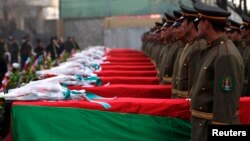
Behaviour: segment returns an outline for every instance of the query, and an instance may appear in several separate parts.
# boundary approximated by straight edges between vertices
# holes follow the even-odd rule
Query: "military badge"
[[[229,93],[233,91],[234,91],[235,85],[235,81],[230,77],[226,77],[222,79],[219,81],[219,86],[220,90],[224,93]]]

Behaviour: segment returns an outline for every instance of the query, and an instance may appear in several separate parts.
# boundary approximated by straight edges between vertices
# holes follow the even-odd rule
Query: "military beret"
[[[208,5],[204,3],[200,2],[196,2],[194,5],[194,9],[198,12],[199,18],[200,20],[200,18],[204,18],[210,20],[215,20],[217,21],[226,22],[228,18],[228,17],[232,14],[223,9],[218,7]]]
[[[250,29],[250,17],[246,16],[247,15],[242,15],[242,17],[243,23],[242,23],[240,28],[242,29],[245,28]]]

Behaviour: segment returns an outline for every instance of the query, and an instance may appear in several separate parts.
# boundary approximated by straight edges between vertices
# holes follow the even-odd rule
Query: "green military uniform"
[[[180,41],[176,41],[172,43],[165,57],[163,56],[161,64],[160,75],[162,79],[161,82],[163,84],[172,84],[172,77],[174,65],[175,61],[177,57],[178,51],[179,48],[183,47],[183,43]]]
[[[161,64],[164,54],[166,56],[167,53],[169,49],[170,43],[166,43],[162,45],[162,49],[159,55],[159,60],[157,68],[158,66],[158,70],[160,70],[160,68],[162,64]]]
[[[182,11],[183,15],[182,17],[177,20],[177,22],[183,23],[182,22],[186,23],[185,28],[183,37],[183,41],[187,42],[184,48],[175,64],[175,69],[172,77],[173,81],[172,86],[172,98],[177,98],[175,97],[182,98],[187,98],[189,94],[189,90],[191,89],[193,80],[193,77],[195,73],[196,63],[198,59],[197,58],[197,54],[199,54],[199,51],[206,46],[206,41],[204,40],[198,40],[197,37],[197,29],[195,29],[195,25],[192,21],[198,17],[198,12],[196,11],[192,8],[181,4],[180,7]]]
[[[206,46],[206,41],[202,39],[201,40],[197,40],[187,43],[181,55],[179,62],[177,63],[179,67],[176,78],[176,85],[177,97],[182,98],[187,98],[189,94],[189,90],[191,89],[193,82],[193,78],[195,73],[195,69],[197,64],[197,56],[198,56],[200,51]]]
[[[250,94],[250,43],[249,36],[247,31],[249,31],[250,29],[250,18],[246,16],[242,16],[243,22],[241,28],[243,30],[242,33],[244,36],[248,36],[243,38],[246,38],[242,40],[244,40],[243,45],[243,50],[244,48],[242,56],[244,63],[245,68],[244,81],[244,86],[242,94],[242,96],[249,96]]]
[[[165,76],[163,72],[164,72],[165,68],[166,61],[170,47],[172,43],[167,43],[169,44],[166,44],[164,48],[165,48],[162,53],[161,62],[160,60],[159,67],[159,74],[160,82],[162,82],[164,76]]]
[[[177,56],[173,67],[172,80],[172,98],[176,98],[178,94],[177,91],[177,87],[178,81],[177,83],[178,78],[177,75],[180,67],[178,62],[180,61],[182,53],[183,53],[184,49],[185,48],[182,47],[178,48],[177,52]]]
[[[208,46],[204,49],[201,52],[197,66],[196,73],[194,81],[193,86],[190,93],[191,95],[191,120],[192,126],[191,141],[207,141],[208,131],[208,124],[239,124],[239,117],[238,112],[240,95],[242,90],[243,84],[243,80],[244,66],[242,58],[238,50],[234,45],[232,41],[227,38],[226,35],[220,35],[223,34],[223,29],[215,34],[218,38],[212,41],[210,46]],[[218,21],[218,20],[222,23],[226,22],[227,18],[230,14],[226,11],[218,7],[213,7],[199,2],[194,4],[195,9],[200,13],[205,20],[210,21],[214,20]],[[210,24],[208,29],[201,31],[209,37],[208,33],[215,29]],[[198,26],[198,30],[202,30],[200,24],[204,24],[199,22]],[[208,38],[204,38],[207,40]]]
[[[179,39],[178,41],[174,41],[171,45],[168,52],[168,55],[167,55],[165,60],[161,62],[162,66],[161,67],[161,75],[162,81],[161,79],[161,84],[172,84],[172,77],[174,68],[174,64],[177,58],[178,54],[179,51],[180,53],[180,48],[183,48],[183,44]],[[175,21],[179,19],[182,15],[183,14],[179,11],[174,10],[173,12],[174,18],[175,16]],[[178,22],[174,22],[172,26],[175,27],[179,26],[181,24]],[[169,14],[168,16],[170,17]]]
[[[149,38],[146,49],[146,53],[148,57],[150,57],[153,45],[152,39],[150,39],[151,37],[149,36],[153,36],[152,35],[149,35],[148,39]]]
[[[229,19],[228,26],[226,29],[227,34],[229,38],[233,41],[234,44],[238,49],[241,55],[243,55],[243,53],[245,49],[243,45],[243,42],[241,38],[241,32],[240,30],[241,24],[231,19]],[[236,36],[237,35],[239,36]]]
[[[161,43],[163,42],[159,43],[158,47],[155,58],[155,63],[158,70],[158,68],[160,60],[160,55],[162,50],[164,49],[164,45]]]
[[[245,49],[242,56],[244,63],[245,68],[244,79],[244,86],[242,94],[242,96],[249,96],[250,94],[250,42],[246,42],[244,43]]]
[[[152,39],[152,47],[151,47],[149,56],[151,59],[154,65],[156,65],[155,62],[157,53],[159,49],[159,40],[160,34],[159,34],[161,30],[159,29],[162,27],[162,23],[156,22],[155,23],[155,29],[151,35]]]
[[[161,70],[161,67],[165,64],[161,62],[163,61],[161,60],[165,61],[167,56],[168,50],[169,52],[169,47],[171,44],[172,37],[171,32],[172,34],[170,27],[171,29],[171,27],[174,22],[175,18],[167,13],[165,13],[166,21],[163,25],[163,34],[166,35],[166,34],[167,32],[167,36],[163,39],[162,48],[159,54],[157,66],[158,70]],[[162,81],[162,77],[160,77],[160,81],[161,79]],[[160,76],[160,74],[158,75]]]
[[[160,50],[160,46],[162,46],[157,42],[155,40],[155,42],[152,49],[151,55],[151,59],[154,65],[156,65],[156,60],[158,51]]]
[[[219,122],[220,123],[235,124],[239,124],[239,117],[237,113],[239,102],[240,94],[242,89],[243,79],[243,62],[240,54],[237,49],[232,42],[225,37],[222,37],[213,42],[211,46],[203,50],[199,59],[196,75],[194,80],[196,80],[193,85],[194,86],[191,91],[191,106],[192,120],[193,126],[197,129],[192,132],[195,141],[200,139],[206,137],[207,133],[206,132],[208,124]],[[200,113],[206,113],[202,115],[209,115],[206,117],[202,117]],[[225,83],[229,80],[229,84]]]
[[[233,42],[239,51],[242,57],[243,56],[243,52],[244,53],[246,48],[245,47],[242,41],[238,41],[236,42],[237,41]]]

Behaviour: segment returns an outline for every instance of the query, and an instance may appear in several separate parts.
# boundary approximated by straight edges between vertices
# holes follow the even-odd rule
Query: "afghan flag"
[[[85,101],[86,100],[78,101],[74,100],[66,101],[47,101],[25,102],[14,102],[12,108],[12,136],[14,141],[48,141],[46,140],[55,141],[81,141],[85,140],[98,141],[133,141],[186,141],[190,140],[191,126],[189,119],[190,115],[188,103],[185,99],[178,99],[174,100],[170,99],[156,99],[134,98],[118,98],[107,102],[111,105],[111,109],[104,109],[101,105]]]
[[[80,101],[73,100],[67,101],[47,101],[25,102],[14,102],[12,108],[12,135],[13,141],[81,141],[85,140],[98,141],[176,141],[189,141],[191,133],[190,113],[189,108],[189,102],[184,99],[156,99],[134,98],[119,98],[107,102],[111,105],[111,109],[104,109],[101,105],[85,101],[84,100]],[[241,124],[250,124],[250,117],[249,113],[250,99],[248,96],[240,99],[240,114]]]

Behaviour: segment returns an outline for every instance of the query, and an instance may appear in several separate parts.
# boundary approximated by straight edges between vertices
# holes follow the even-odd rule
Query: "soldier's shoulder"
[[[224,42],[229,46],[231,46],[235,47],[235,45],[232,40],[229,39]]]
[[[205,39],[198,39],[200,40],[196,40],[192,46],[193,49],[205,49],[207,47],[207,43]]]
[[[207,47],[207,41],[204,39],[199,39],[198,42],[200,48],[203,49]]]
[[[230,50],[234,50],[237,49],[233,42],[229,39],[225,40],[220,41],[219,45],[219,49],[220,47],[222,51],[226,53],[230,52]]]

